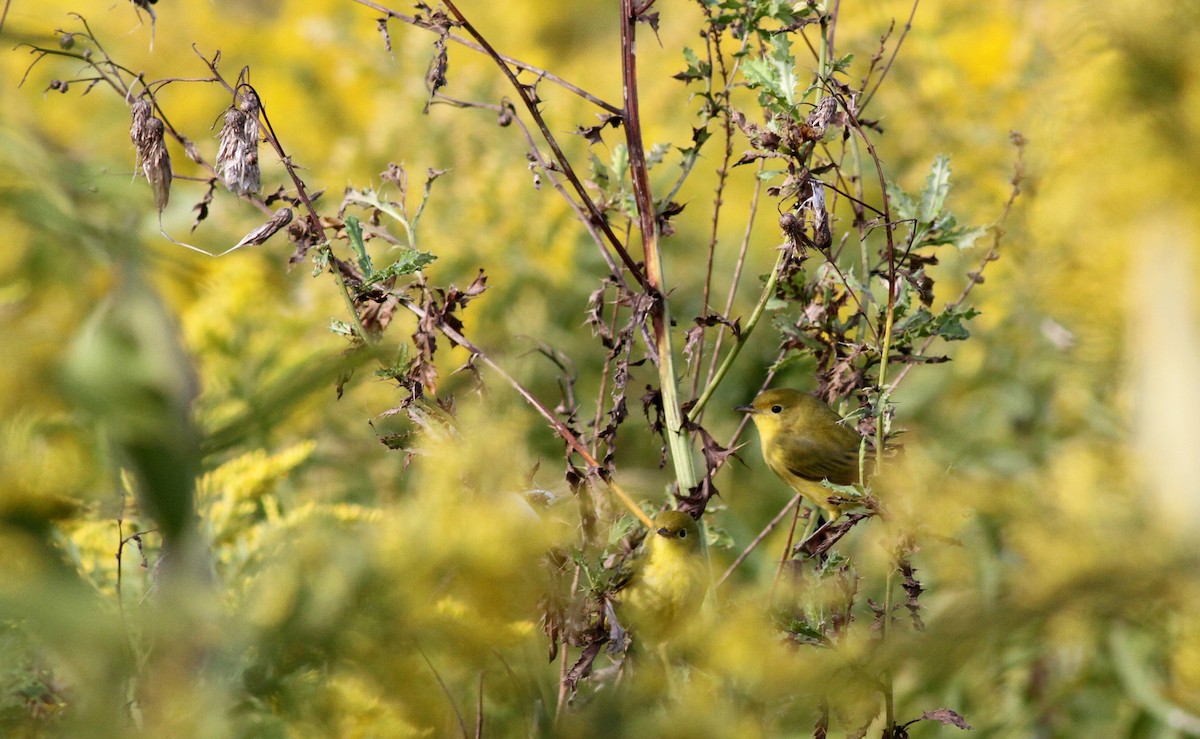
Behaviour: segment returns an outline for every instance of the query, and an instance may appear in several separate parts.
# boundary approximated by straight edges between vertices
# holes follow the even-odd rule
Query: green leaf
[[[378,283],[391,278],[411,274],[422,269],[437,259],[435,255],[411,249],[407,249],[401,257],[383,270],[370,274],[368,284]]]
[[[950,187],[950,159],[944,155],[938,155],[935,159],[928,176],[921,197],[920,207],[917,215],[919,224],[923,225],[935,222],[941,215]]]
[[[756,59],[750,59],[743,62],[742,71],[750,88],[760,90],[760,101],[776,112],[788,114],[795,106],[798,81],[795,71],[795,61],[791,53],[791,43],[787,36],[772,36],[772,46],[767,54]]]
[[[763,310],[770,311],[775,311],[787,308],[789,304],[788,302],[775,296],[772,296],[768,298]]]
[[[355,336],[355,332],[352,326],[348,323],[344,321],[334,319],[330,321],[330,331],[336,334],[348,337],[352,337]]]
[[[776,36],[776,42],[771,55],[778,72],[779,84],[783,92],[783,97],[790,109],[796,105],[796,91],[799,81],[795,71],[796,64],[791,52],[791,44],[790,37],[786,35]]]
[[[887,194],[890,202],[893,220],[898,221],[916,219],[916,202],[897,185],[893,182],[887,181]]]
[[[328,268],[331,254],[327,243],[320,248],[312,250],[313,271],[312,275],[314,278],[325,272]]]
[[[927,329],[933,321],[933,315],[928,309],[921,307],[912,315],[901,321],[897,321],[894,327],[895,333],[899,336],[910,334],[907,338],[912,339],[924,337],[930,335]]]
[[[937,335],[944,340],[949,341],[965,340],[971,335],[963,322],[978,316],[980,312],[972,308],[959,308],[949,310],[938,316],[934,323]]]
[[[711,74],[711,65],[706,61],[701,60],[694,51],[690,48],[685,47],[683,52],[687,67],[685,71],[675,74],[674,78],[687,82],[707,79]]]
[[[990,227],[986,226],[969,227],[965,227],[947,235],[948,237],[948,242],[953,244],[958,249],[965,249],[973,247],[976,240],[986,235]]]
[[[618,144],[613,149],[610,164],[613,178],[616,183],[622,183],[627,175],[629,167],[629,161],[628,150],[625,144]]]
[[[611,170],[593,153],[591,156],[591,163],[590,172],[592,181],[603,191],[607,191],[613,178]]]
[[[670,144],[660,143],[653,145],[646,155],[647,166],[652,167],[660,163],[664,158],[667,152],[672,148]],[[694,150],[688,149],[680,149],[685,153]]]
[[[742,67],[742,72],[748,82],[748,86],[752,89],[761,87],[771,91],[773,95],[778,96],[779,88],[778,82],[773,73],[773,68],[764,57],[747,60]]]
[[[412,360],[409,349],[409,345],[405,343],[400,343],[396,359],[388,366],[382,368],[375,371],[375,375],[382,378],[391,379],[405,376],[411,368]]]
[[[345,229],[351,246],[356,256],[360,268],[365,275],[369,275],[375,271],[366,250],[362,235],[362,230],[359,219],[355,216],[349,215],[344,218]]]
[[[970,335],[965,322],[979,315],[979,311],[968,307],[949,308],[935,316],[928,309],[921,307],[909,317],[895,325],[895,333],[909,341],[932,336],[936,336],[946,341],[959,341],[967,339]]]

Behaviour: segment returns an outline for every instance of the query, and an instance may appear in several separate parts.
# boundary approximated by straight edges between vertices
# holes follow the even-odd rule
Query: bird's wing
[[[826,479],[835,484],[847,485],[858,481],[858,446],[850,447],[841,438],[824,442],[807,439],[781,439],[781,460],[788,471],[800,478],[816,482]]]

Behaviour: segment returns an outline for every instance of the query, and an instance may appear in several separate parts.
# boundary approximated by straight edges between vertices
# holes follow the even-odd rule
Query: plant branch
[[[632,0],[621,0],[621,40],[625,129],[633,185],[643,246],[646,275],[644,286],[653,300],[650,313],[657,355],[661,394],[666,424],[665,435],[674,466],[680,493],[685,494],[698,485],[687,432],[684,428],[678,393],[678,379],[675,375],[669,304],[666,293],[664,272],[660,249],[660,235],[650,187],[641,129],[636,60],[636,15]]]
[[[726,570],[715,584],[714,588],[719,588],[741,564],[748,556],[756,548],[784,518],[791,509],[799,504],[801,498],[800,494],[795,494],[788,503],[749,544]]]
[[[555,75],[548,71],[510,56],[499,54],[499,58],[506,64],[532,73],[540,79],[545,79],[580,97],[614,115],[621,115],[620,108]],[[394,11],[370,0],[351,0],[356,3],[375,10],[389,17],[421,29],[438,32],[437,28],[419,18]],[[491,55],[486,47],[465,38],[452,34],[447,34],[448,39],[462,46],[487,55]]]
[[[887,377],[895,317],[895,304],[898,290],[894,233],[895,225],[892,221],[885,177],[882,163],[872,142],[865,132],[854,111],[839,95],[837,100],[847,117],[851,129],[863,143],[874,164],[880,189],[886,247],[885,252],[888,265],[886,306],[883,321],[883,335],[879,353],[880,359],[878,384],[881,393],[880,404],[887,396]],[[885,426],[883,408],[876,408],[877,417],[876,430],[876,459],[877,469],[882,466],[885,448]]]
[[[474,27],[451,0],[443,0],[446,6],[459,22],[499,67],[514,89],[537,126],[540,133],[552,150],[556,164],[565,175],[588,212],[591,221],[599,227],[630,273],[640,285],[646,286],[646,278],[641,269],[634,261],[619,238],[615,234],[592,199],[588,195],[584,186],[548,126],[531,94],[531,87],[522,84],[506,61]]]
[[[718,110],[721,114],[721,126],[724,142],[721,162],[716,172],[717,178],[714,194],[704,282],[700,309],[706,315],[710,309],[710,297],[718,235],[718,229],[724,193],[733,151],[733,125],[729,110],[729,73],[720,46],[724,31],[712,22],[712,10],[702,2],[701,6],[709,23],[709,32],[705,35],[709,59],[710,73],[707,79],[708,98],[714,101],[718,98],[713,93],[713,80],[711,70],[715,68],[720,72],[722,88],[720,96],[722,104]],[[701,332],[695,354],[695,369],[692,380],[691,394],[694,398],[698,391],[701,373],[700,369],[706,350],[706,332]],[[733,284],[735,287],[739,274],[735,273]],[[718,329],[718,338],[723,334],[723,329]],[[709,380],[714,368],[710,364]],[[756,186],[755,195],[759,192]]]
[[[745,345],[764,312],[767,304],[774,294],[780,272],[786,260],[786,246],[779,250],[776,262],[765,284],[759,299],[745,325],[719,367],[696,402],[689,411],[688,421],[694,423],[698,418]]]
[[[728,317],[731,312],[744,266],[753,227],[757,212],[762,189],[762,179],[756,176],[755,185],[750,204],[745,227],[738,255],[734,267],[723,315]],[[720,330],[715,341],[712,355],[705,383],[711,384],[717,370],[721,347],[726,333]],[[760,159],[758,173],[763,171],[763,163]],[[698,413],[695,418],[699,418]]]
[[[478,357],[504,380],[532,407],[544,418],[571,449],[587,464],[589,476],[599,477],[613,494],[640,520],[649,528],[652,527],[652,520],[621,487],[611,480],[606,480],[600,476],[601,466],[581,441],[554,413],[515,378],[506,371],[479,347],[456,330],[439,320],[436,324],[439,331],[449,339]],[[420,318],[425,318],[428,313],[404,296],[396,295],[400,304]]]
[[[1014,204],[1021,192],[1025,177],[1024,158],[1025,139],[1020,133],[1014,132],[1010,138],[1018,150],[1013,176],[1010,181],[1011,189],[1000,216],[992,227],[992,243],[988,251],[982,259],[977,270],[969,274],[968,282],[956,299],[947,305],[945,310],[953,310],[962,305],[975,287],[983,282],[982,274],[990,262],[996,261],[999,257],[999,246],[1007,232],[1006,224]],[[894,391],[915,364],[907,364],[900,370],[890,389]],[[917,354],[924,355],[937,337],[929,335],[919,347]]]
[[[860,111],[866,108],[888,75],[902,45],[911,28],[920,0],[914,0],[910,14],[893,49],[892,53],[871,90],[865,94],[857,107]]]

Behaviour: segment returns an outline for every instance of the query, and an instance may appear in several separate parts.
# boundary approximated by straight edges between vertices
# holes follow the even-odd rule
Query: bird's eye
[[[772,413],[777,414],[781,413],[784,408],[780,405],[773,405],[770,409]]]
[[[681,529],[678,533],[678,537],[682,539],[682,538],[686,538],[687,534],[687,530],[685,529]]]

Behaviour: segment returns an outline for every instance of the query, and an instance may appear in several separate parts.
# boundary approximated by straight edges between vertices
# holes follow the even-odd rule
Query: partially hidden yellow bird
[[[761,392],[750,405],[740,406],[735,409],[749,414],[759,433],[762,453],[768,467],[797,493],[822,510],[831,522],[842,514],[841,506],[829,500],[832,491],[820,484],[823,479],[840,486],[859,482],[859,449],[862,437],[825,403],[813,396],[795,389],[777,388]]]
[[[709,568],[700,543],[700,530],[695,520],[685,512],[666,510],[657,515],[639,550],[623,566],[617,582],[615,597],[618,613],[642,643],[660,644],[667,641],[697,613],[704,600],[709,585]]]

